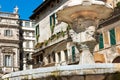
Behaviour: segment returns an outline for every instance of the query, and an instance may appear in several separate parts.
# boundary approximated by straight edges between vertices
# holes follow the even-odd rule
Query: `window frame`
[[[75,46],[70,47],[72,48],[72,60],[74,63],[76,59],[76,55]]]
[[[110,44],[111,46],[116,45],[116,33],[115,28],[113,28],[109,30],[110,42]]]
[[[4,57],[4,66],[7,67],[12,67],[13,63],[12,65],[12,55],[8,54],[5,54]],[[8,55],[10,59],[9,60],[5,57],[8,57]]]
[[[50,17],[50,25],[51,33],[55,32],[54,31],[54,28],[56,24],[56,14],[54,12]]]
[[[39,40],[40,32],[39,28],[40,30],[39,25],[39,23],[35,28],[35,30],[36,40],[38,43]]]
[[[13,31],[9,29],[5,29],[7,30],[4,30],[4,36],[8,37],[12,37],[13,35]]]
[[[99,49],[103,49],[104,47],[104,37],[102,32],[99,36]],[[101,37],[102,37],[102,38],[101,39]]]

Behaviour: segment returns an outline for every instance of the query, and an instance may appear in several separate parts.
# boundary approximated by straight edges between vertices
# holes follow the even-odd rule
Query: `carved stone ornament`
[[[13,49],[11,48],[3,48],[2,51],[2,53],[13,53]]]

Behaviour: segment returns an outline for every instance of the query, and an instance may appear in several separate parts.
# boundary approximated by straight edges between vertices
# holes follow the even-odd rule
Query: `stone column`
[[[68,58],[71,54],[71,50],[70,52],[71,46],[70,47],[71,43],[72,42],[68,42],[66,48],[67,48]]]
[[[59,62],[58,53],[56,51],[55,56],[55,64],[56,62],[55,66],[59,66]]]
[[[33,64],[30,64],[29,67],[31,70],[33,68]],[[32,61],[32,53],[30,53],[30,58]]]
[[[64,51],[61,51],[61,63],[62,65],[66,65],[65,55]]]
[[[46,65],[48,64],[48,57],[46,55],[43,60],[45,66]]]
[[[54,56],[50,55],[50,62],[51,60],[50,64],[51,63],[55,62],[53,61],[53,57]]]
[[[26,58],[23,58],[23,70],[26,70]]]
[[[80,59],[79,64],[91,64],[95,63],[94,60],[93,56],[90,51],[88,47],[86,45],[82,45],[82,53],[80,55]]]

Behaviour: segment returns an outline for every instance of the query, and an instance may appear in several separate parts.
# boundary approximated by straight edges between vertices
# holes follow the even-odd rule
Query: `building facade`
[[[120,9],[118,8],[117,7],[113,13],[113,16],[109,18],[100,24],[99,27],[98,31],[99,33],[99,40],[98,38],[99,44],[97,45],[96,46],[94,55],[95,59],[96,62],[105,63],[120,63],[120,44],[119,46],[120,38],[119,40],[120,36],[120,31],[119,33],[120,27],[119,28],[120,24],[119,25],[120,18],[120,14],[119,16]]]
[[[23,54],[22,58],[23,56],[22,60],[23,58],[23,70],[30,69],[32,69],[32,65],[30,59],[32,59],[32,57],[31,57],[33,53],[35,44],[35,30],[34,26],[35,22],[34,21],[24,20],[19,21],[21,22],[21,26],[20,24],[21,28],[21,33],[22,47],[21,45],[22,48],[20,49],[23,49],[21,53],[23,53],[22,56]]]
[[[41,13],[40,15],[39,13],[36,8],[35,13],[32,17],[31,15],[31,19],[35,19],[37,23],[36,23],[35,27],[36,25],[36,47],[35,45],[36,49],[34,55],[33,53],[33,58],[35,62],[33,63],[35,63],[33,67],[34,68],[36,68],[42,66],[50,66],[61,65],[65,64],[65,60],[64,58],[66,57],[62,57],[65,55],[65,52],[67,56],[68,55],[67,50],[67,39],[68,37],[67,32],[68,26],[69,28],[68,24],[67,24],[63,22],[59,23],[56,18],[56,13],[63,4],[67,2],[67,0],[62,1],[58,0],[53,1],[47,0],[42,3],[47,5],[41,7],[46,7],[46,8],[44,11],[43,8],[40,8]],[[38,13],[39,15],[37,16],[36,16]],[[68,59],[68,57],[65,58]],[[74,48],[75,50],[75,47]]]
[[[76,38],[78,38],[76,34],[74,34],[75,32],[71,30],[69,25],[63,22],[58,21],[57,15],[59,14],[57,12],[65,7],[66,4],[70,5],[69,6],[74,4],[74,5],[82,1],[73,1],[73,3],[71,2],[73,4],[68,4],[68,3],[73,0],[63,0],[65,1],[59,0],[45,0],[40,6],[34,10],[34,14],[30,17],[32,20],[36,20],[36,22],[37,22],[35,26],[36,26],[36,49],[34,55],[33,53],[33,58],[35,62],[34,67],[35,68],[42,66],[50,66],[61,65],[65,65],[78,64],[80,59],[81,51],[79,47],[78,47],[74,41],[75,40],[79,42],[79,39]],[[112,9],[113,8],[117,6],[115,4],[119,1],[109,0],[100,0],[107,3],[108,3],[108,7],[109,5]],[[99,60],[97,61],[98,57],[95,56],[104,56],[102,55],[95,54],[94,57],[95,62],[100,62]],[[97,43],[94,51],[95,51],[94,53],[101,51],[102,50],[98,49],[98,45]],[[99,1],[99,0],[95,0],[95,3],[98,3]],[[71,40],[72,36],[76,36],[72,39]],[[66,17],[66,20],[64,21],[69,21]],[[105,58],[104,61],[105,62],[106,62]],[[114,32],[113,30],[111,33]],[[84,37],[85,36],[81,37],[84,38]],[[73,17],[75,16],[74,14]],[[99,33],[99,30],[98,31]]]
[[[119,5],[116,6],[114,10],[113,9],[114,6],[110,4],[106,4],[110,2],[104,3],[107,0],[52,0],[45,0],[38,8],[34,10],[34,14],[30,17],[32,20],[36,20],[35,31],[36,39],[36,43],[35,50],[32,56],[34,60],[33,68],[38,68],[36,69],[35,69],[24,71],[17,72],[3,76],[3,79],[38,79],[53,80],[51,79],[60,80],[76,80],[74,79],[81,80],[96,80],[97,77],[100,80],[113,80],[117,79],[119,80],[119,76],[118,75],[120,71],[120,63],[119,34],[119,22],[120,18],[119,13],[120,9]]]
[[[1,75],[4,74],[15,71],[18,71],[20,67],[19,64],[20,66],[19,61],[20,63],[19,57],[20,53],[19,55],[19,20],[18,9],[17,7],[15,8],[13,13],[0,12],[0,63]]]

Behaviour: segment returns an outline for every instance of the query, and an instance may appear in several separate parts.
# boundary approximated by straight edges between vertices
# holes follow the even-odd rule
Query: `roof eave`
[[[33,12],[33,14],[28,18],[33,19],[35,19],[35,16],[39,14],[40,12],[41,11],[45,8],[50,1],[53,1],[51,0],[46,0],[36,8]]]

